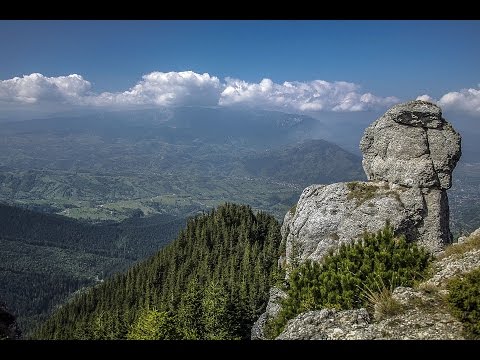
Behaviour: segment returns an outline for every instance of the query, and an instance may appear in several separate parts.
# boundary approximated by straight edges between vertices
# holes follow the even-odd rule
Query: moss
[[[349,191],[347,198],[348,200],[355,199],[356,201],[356,205],[358,206],[362,204],[366,201],[372,199],[375,195],[378,189],[377,186],[366,183],[356,182],[350,182],[346,184]]]
[[[296,211],[297,204],[295,204],[290,208],[289,212],[291,215],[295,215]]]

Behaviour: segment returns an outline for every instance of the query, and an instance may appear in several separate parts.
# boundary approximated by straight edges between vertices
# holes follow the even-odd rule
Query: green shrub
[[[384,229],[374,234],[365,234],[361,241],[348,244],[342,244],[336,253],[330,252],[321,263],[308,261],[292,270],[287,283],[287,297],[282,303],[282,307],[277,317],[268,325],[274,329],[271,333],[275,336],[281,332],[288,320],[303,312],[324,308],[349,309],[364,307],[368,306],[368,299],[363,295],[367,289],[376,289],[379,283],[384,284],[388,289],[394,286],[412,286],[415,279],[422,277],[432,258],[427,251],[413,243],[407,243],[404,237],[395,237],[391,226],[387,224]]]
[[[467,337],[476,339],[480,339],[480,268],[469,273],[462,278],[455,278],[450,281],[448,285],[449,294],[448,297],[448,301],[453,314],[463,323]]]

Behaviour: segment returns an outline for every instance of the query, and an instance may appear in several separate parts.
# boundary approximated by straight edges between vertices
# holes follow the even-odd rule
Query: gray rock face
[[[287,263],[292,261],[302,262],[306,260],[320,261],[328,252],[343,243],[347,243],[360,238],[365,231],[374,232],[384,227],[387,219],[397,233],[405,234],[408,240],[415,240],[433,252],[439,252],[445,243],[452,241],[448,226],[448,200],[445,192],[437,189],[410,188],[380,181],[371,182],[339,183],[327,185],[311,185],[304,190],[297,205],[295,214],[286,214],[282,228],[282,236],[286,237],[287,250],[286,255]]]
[[[394,228],[409,229],[413,225],[417,225],[421,221],[424,208],[413,205],[422,204],[422,195],[420,191],[415,191],[402,187],[390,187],[387,182],[360,182],[356,183],[338,183],[327,185],[311,185],[304,190],[297,205],[294,216],[287,215],[284,220],[283,234],[287,239],[287,262],[294,260],[302,262],[308,259],[318,261],[331,249],[360,237],[366,231],[375,231],[385,225],[386,220],[390,220]],[[405,202],[413,206],[406,207]]]
[[[386,339],[405,340],[409,339],[424,340],[436,340],[465,339],[462,335],[463,325],[450,314],[447,307],[441,301],[438,294],[430,294],[410,288],[401,287],[394,290],[392,298],[399,302],[403,308],[399,314],[387,317],[379,321],[372,320],[365,308],[360,309],[339,311],[328,309],[307,312],[299,315],[288,322],[284,330],[276,339],[281,340],[376,340]]]
[[[268,304],[265,311],[254,324],[251,331],[251,340],[263,340],[266,338],[264,333],[265,325],[268,319],[276,317],[281,307],[279,302],[287,296],[285,292],[273,286],[270,290],[270,295]]]
[[[360,147],[364,155],[362,163],[369,180],[382,180],[410,187],[421,187],[447,189],[451,187],[451,174],[461,155],[461,137],[443,117],[440,108],[434,104],[417,100],[394,106],[367,128],[361,141]]]
[[[449,227],[449,208],[446,190],[451,187],[452,173],[461,155],[461,137],[443,117],[440,107],[425,101],[411,101],[393,107],[366,129],[360,144],[364,157],[362,163],[369,182],[338,183],[327,185],[312,185],[304,189],[294,211],[288,212],[285,216],[281,231],[283,239],[286,243],[286,263],[300,263],[308,260],[319,261],[332,249],[338,248],[342,243],[351,242],[361,237],[365,231],[375,232],[383,228],[388,220],[396,233],[405,234],[408,240],[414,240],[436,255],[453,239]],[[342,312],[341,317],[351,326],[359,314]],[[379,338],[370,329],[361,338]],[[315,313],[313,323],[327,315]],[[330,329],[341,335],[341,327]],[[338,314],[328,313],[334,317],[333,324],[337,321]],[[308,320],[303,319],[301,323],[307,327]],[[336,338],[352,338],[347,334]],[[313,320],[312,313],[306,317]],[[319,337],[324,337],[321,329]]]
[[[425,101],[413,101],[394,106],[365,130],[360,146],[364,154],[363,165],[370,182],[342,183],[327,185],[311,185],[304,190],[299,200],[294,214],[288,213],[285,217],[281,233],[287,240],[287,262],[294,260],[301,262],[307,259],[319,261],[330,249],[359,238],[364,231],[374,232],[382,228],[388,219],[397,233],[404,233],[409,240],[415,240],[435,253],[441,250],[445,244],[453,242],[449,227],[449,208],[446,190],[451,186],[451,174],[461,154],[459,135],[443,117],[439,107]]]

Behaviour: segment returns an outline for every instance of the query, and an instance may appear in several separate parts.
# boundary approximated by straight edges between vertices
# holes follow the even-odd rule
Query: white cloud
[[[444,109],[468,112],[472,114],[480,115],[480,89],[468,88],[470,89],[463,89],[457,92],[450,92],[443,95],[438,101],[427,94],[416,97],[420,100],[425,100],[434,103],[438,105]],[[478,86],[480,87],[480,83]]]
[[[105,92],[97,96],[88,98],[86,102],[95,105],[157,105],[161,106],[184,105],[216,105],[221,91],[221,87],[219,79],[206,73],[200,74],[190,71],[182,72],[153,72],[143,76],[141,81],[132,88],[127,91],[116,93]]]
[[[91,86],[90,82],[84,80],[82,76],[76,74],[72,74],[67,76],[51,77],[47,77],[38,73],[34,73],[20,77],[15,77],[11,79],[0,81],[0,100],[11,102],[36,103],[40,101],[52,101],[69,102],[73,103],[77,102],[87,93]]]
[[[219,104],[225,106],[239,104],[274,109],[283,109],[291,111],[359,111],[391,105],[399,100],[393,97],[383,98],[367,93],[360,93],[358,85],[347,82],[329,82],[321,80],[316,80],[308,82],[285,82],[281,84],[277,84],[268,79],[264,79],[259,83],[250,83],[237,79],[227,78],[225,88],[220,97]]]
[[[386,107],[400,101],[394,97],[381,97],[361,92],[359,85],[347,82],[330,82],[319,80],[304,82],[295,81],[278,84],[269,79],[264,79],[258,83],[249,83],[239,79],[226,78],[223,84],[218,78],[207,73],[199,74],[191,71],[181,72],[154,72],[144,75],[136,85],[124,92],[105,92],[98,94],[91,92],[91,84],[81,76],[76,74],[56,77],[48,77],[37,73],[0,81],[0,101],[27,105],[34,103],[40,104],[44,102],[88,106],[98,106],[117,107],[125,105],[144,106],[213,105],[229,106],[238,105],[266,109],[282,110],[296,112],[339,111],[358,111]]]
[[[469,113],[473,113],[480,114],[480,89],[469,88],[470,89],[463,89],[458,92],[450,92],[442,96],[438,102],[441,107],[469,112]]]
[[[426,94],[419,96],[415,99],[417,100],[421,100],[430,102],[435,104],[437,101],[428,95]]]

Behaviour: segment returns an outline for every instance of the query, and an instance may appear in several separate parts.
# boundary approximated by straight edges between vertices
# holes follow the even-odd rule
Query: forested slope
[[[255,215],[249,206],[225,204],[208,213],[189,220],[185,229],[180,232],[176,240],[145,261],[81,294],[57,311],[34,336],[40,339],[202,339],[218,339],[249,338],[252,324],[265,307],[269,289],[275,277],[280,243],[280,226],[273,216],[260,212]]]
[[[0,204],[0,301],[5,301],[17,317],[23,333],[27,334],[37,324],[56,306],[66,300],[69,295],[79,289],[100,281],[114,273],[125,269],[136,261],[150,255],[174,238],[180,227],[184,225],[184,220],[168,216],[128,220],[121,223],[98,225],[92,225],[60,216],[43,214],[11,206]]]

